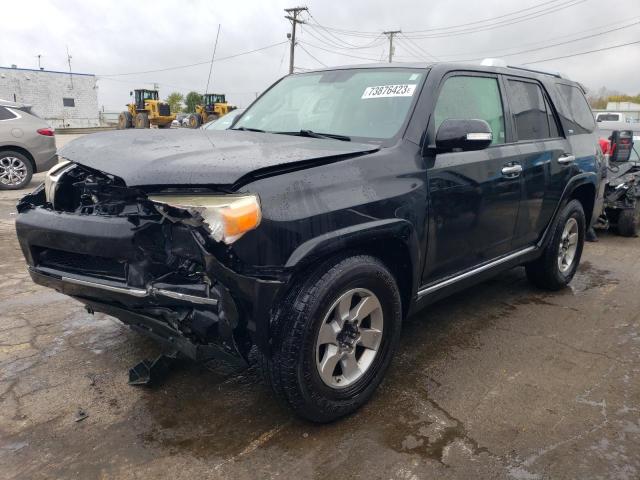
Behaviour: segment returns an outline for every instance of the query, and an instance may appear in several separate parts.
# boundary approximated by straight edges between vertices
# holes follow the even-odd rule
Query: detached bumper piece
[[[168,373],[172,365],[177,359],[177,352],[165,355],[165,354],[158,356],[154,361],[144,360],[129,370],[129,385],[147,385],[158,384]]]
[[[220,293],[220,289],[212,289],[216,297],[204,297],[183,293],[175,289],[153,287],[146,290],[128,287],[124,285],[56,272],[46,268],[36,268],[31,267],[29,271],[34,282],[49,287],[77,299],[86,305],[89,312],[100,312],[115,317],[136,331],[152,338],[169,352],[178,352],[195,361],[202,362],[218,359],[237,366],[247,366],[246,360],[239,350],[233,335],[234,324],[227,317],[228,313],[222,310],[222,304],[230,305],[233,301],[227,293]]]

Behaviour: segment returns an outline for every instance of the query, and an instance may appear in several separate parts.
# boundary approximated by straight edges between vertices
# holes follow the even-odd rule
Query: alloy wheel
[[[561,236],[558,254],[558,267],[561,273],[566,273],[572,268],[575,257],[577,251],[579,235],[578,230],[578,223],[575,218],[572,217],[567,220]]]
[[[366,289],[356,288],[343,293],[331,306],[320,327],[315,345],[316,366],[321,379],[327,385],[333,388],[345,388],[358,381],[366,373],[373,363],[380,349],[383,332],[384,320],[381,303],[374,293]]]
[[[13,156],[8,156],[0,158],[0,181],[3,185],[12,186],[19,185],[24,182],[28,174],[27,167],[21,159]]]

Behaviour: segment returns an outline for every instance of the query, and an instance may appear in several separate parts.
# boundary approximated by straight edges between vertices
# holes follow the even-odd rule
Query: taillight
[[[53,136],[55,135],[55,131],[51,128],[42,128],[37,130],[37,133],[46,136]]]

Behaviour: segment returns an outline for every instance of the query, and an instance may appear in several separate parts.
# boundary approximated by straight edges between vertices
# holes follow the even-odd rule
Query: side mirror
[[[478,119],[446,119],[440,126],[436,134],[436,149],[443,152],[456,151],[472,151],[486,149],[491,143],[493,138],[491,129],[489,125],[486,121]]]
[[[130,96],[133,96],[133,91],[130,91]]]

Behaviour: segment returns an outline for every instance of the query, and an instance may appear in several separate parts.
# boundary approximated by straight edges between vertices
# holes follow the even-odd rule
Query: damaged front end
[[[193,360],[204,361],[218,358],[245,364],[252,344],[268,349],[269,309],[284,280],[273,276],[243,275],[229,245],[260,220],[258,199],[252,196],[216,195],[206,191],[152,195],[140,189],[127,186],[117,177],[69,162],[53,168],[44,184],[18,203],[17,234],[33,280],[37,283],[54,288],[83,302],[89,310],[108,314],[163,343],[169,350],[180,352]]]
[[[631,162],[619,165],[612,169],[608,180],[605,187],[603,211],[603,215],[599,220],[598,227],[603,228],[616,227],[623,212],[635,212],[640,206],[640,166]]]

